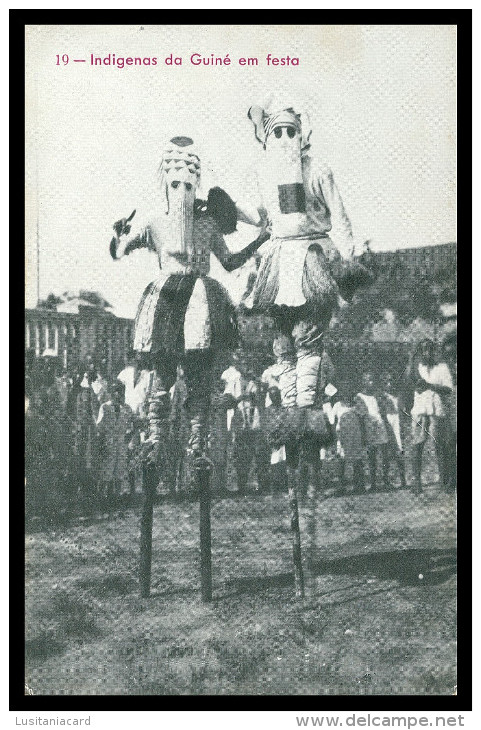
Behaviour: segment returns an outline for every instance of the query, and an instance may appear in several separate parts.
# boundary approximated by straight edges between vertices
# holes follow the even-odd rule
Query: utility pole
[[[37,307],[40,302],[40,256],[39,233],[39,205],[38,182],[38,166],[37,168],[37,182],[36,180],[37,188],[37,210],[36,233],[36,246],[37,268]]]

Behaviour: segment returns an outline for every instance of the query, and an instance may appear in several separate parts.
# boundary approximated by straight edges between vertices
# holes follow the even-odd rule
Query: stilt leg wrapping
[[[168,421],[170,402],[168,393],[158,390],[151,396],[148,413],[149,427],[149,438],[146,444],[151,449],[146,454],[146,461],[143,466],[143,490],[144,494],[141,518],[140,533],[140,592],[142,597],[150,596],[152,551],[153,505],[159,476],[165,461],[165,449],[168,433]]]

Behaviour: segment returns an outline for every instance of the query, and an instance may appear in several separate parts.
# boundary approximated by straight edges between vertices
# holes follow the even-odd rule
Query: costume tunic
[[[263,256],[252,295],[253,309],[266,309],[276,306],[298,307],[308,303],[329,310],[337,303],[338,287],[329,272],[328,263],[338,262],[351,255],[353,247],[352,229],[331,171],[327,165],[316,163],[310,155],[306,154],[302,157],[303,201],[304,212],[286,213],[286,204],[279,200],[278,184],[265,168],[258,184],[260,199],[257,207],[260,218],[270,224],[271,238],[263,248]],[[239,209],[240,219],[253,224],[259,223],[247,210]],[[337,236],[335,245],[329,236],[332,226],[332,218],[335,218]],[[314,255],[308,256],[309,248]]]
[[[153,353],[164,352],[179,357],[187,350],[217,350],[235,347],[237,339],[237,329],[235,309],[225,288],[216,280],[206,275],[208,269],[210,250],[215,247],[221,235],[213,219],[207,216],[194,219],[193,234],[193,256],[188,260],[184,254],[169,251],[165,244],[168,240],[169,232],[166,220],[169,216],[163,216],[151,223],[142,231],[141,238],[145,240],[146,244],[160,252],[161,275],[150,283],[144,291],[136,316],[134,334],[134,351]]]

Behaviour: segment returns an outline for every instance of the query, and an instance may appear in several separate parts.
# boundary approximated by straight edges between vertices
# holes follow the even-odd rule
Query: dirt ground
[[[152,596],[141,600],[138,589],[139,508],[132,508],[109,519],[84,521],[62,528],[27,535],[26,682],[35,695],[307,694],[312,695],[453,694],[456,683],[456,629],[455,496],[442,493],[436,483],[429,483],[420,497],[408,491],[325,498],[300,508],[307,597],[299,602],[294,596],[287,494],[251,495],[215,500],[212,505],[212,528],[214,601],[208,605],[200,601],[198,503],[162,503],[155,507],[154,524]]]

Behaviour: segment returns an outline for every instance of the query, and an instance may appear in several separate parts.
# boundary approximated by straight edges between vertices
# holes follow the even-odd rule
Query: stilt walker
[[[206,202],[195,198],[200,178],[200,159],[193,149],[193,141],[187,137],[172,138],[163,155],[159,169],[160,191],[160,206],[148,225],[135,235],[131,235],[133,215],[114,224],[115,235],[110,244],[111,256],[116,259],[138,248],[146,247],[157,253],[161,274],[145,290],[139,305],[134,329],[134,351],[150,354],[154,371],[153,385],[148,408],[148,438],[144,444],[144,501],[141,522],[141,539],[140,580],[142,597],[150,594],[153,504],[156,486],[168,462],[168,445],[170,402],[169,392],[176,379],[177,365],[182,364],[187,390],[186,404],[190,422],[189,450],[194,459],[200,494],[201,531],[202,595],[204,600],[211,600],[209,462],[206,456],[207,428],[215,357],[220,351],[234,349],[238,343],[235,310],[227,292],[219,282],[208,276],[210,251],[216,255],[226,270],[230,271],[242,265],[270,235],[264,232],[243,250],[235,254],[229,252],[222,235],[236,230],[237,216],[234,202],[219,188],[210,189]]]
[[[264,148],[263,162],[258,173],[259,201],[253,211],[237,205],[239,220],[258,226],[268,226],[272,237],[262,252],[262,258],[250,299],[251,310],[270,314],[274,319],[280,334],[288,337],[295,352],[292,368],[295,375],[294,407],[292,401],[292,384],[289,380],[289,393],[283,391],[283,384],[279,383],[287,421],[292,423],[291,441],[300,445],[308,459],[310,479],[313,483],[318,479],[319,448],[329,437],[329,428],[322,410],[322,392],[332,375],[324,372],[324,334],[338,305],[350,299],[356,288],[372,282],[373,276],[354,256],[354,246],[351,227],[331,171],[326,165],[316,162],[309,153],[310,126],[307,117],[298,113],[292,107],[282,106],[267,108],[251,107],[247,115],[254,125],[256,138]],[[296,457],[290,464],[288,456],[289,493],[293,539],[293,550],[297,595],[303,595],[303,588],[298,511],[295,478]],[[328,234],[334,221],[339,235],[336,247]]]

